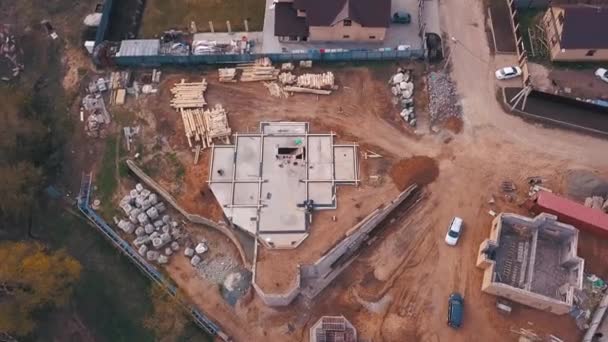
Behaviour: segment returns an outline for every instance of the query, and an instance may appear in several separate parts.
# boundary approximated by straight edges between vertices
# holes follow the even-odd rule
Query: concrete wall
[[[498,296],[506,298],[519,303],[545,311],[560,315],[567,314],[571,309],[571,305],[554,299],[509,286],[505,284],[488,281],[489,277],[485,273],[482,284],[482,291]]]
[[[310,26],[309,31],[309,41],[364,41],[371,42],[376,41],[380,42],[384,40],[386,31],[386,28],[376,28],[364,27],[353,21],[351,26],[344,26],[342,20],[333,26],[322,27],[316,26]]]
[[[547,42],[550,48],[551,61],[590,61],[608,61],[608,49],[594,49],[595,52],[592,57],[587,55],[591,49],[563,49],[560,44],[563,30],[563,24],[559,18],[564,15],[564,9],[559,7],[550,7],[543,16],[542,25],[544,26]]]

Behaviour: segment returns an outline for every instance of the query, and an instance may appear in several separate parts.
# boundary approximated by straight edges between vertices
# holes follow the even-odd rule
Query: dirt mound
[[[435,180],[439,174],[438,163],[433,159],[426,156],[415,156],[410,158],[401,160],[394,165],[393,166],[390,171],[390,175],[393,181],[399,190],[404,190],[409,186],[415,183],[421,186],[427,185]]]
[[[461,118],[455,116],[451,116],[442,122],[442,126],[446,129],[450,131],[455,134],[459,134],[462,131],[463,127],[463,122]]]
[[[578,169],[567,170],[566,181],[567,192],[569,196],[582,201],[587,197],[595,195],[604,196],[608,193],[608,180],[603,179],[595,173],[589,170]]]

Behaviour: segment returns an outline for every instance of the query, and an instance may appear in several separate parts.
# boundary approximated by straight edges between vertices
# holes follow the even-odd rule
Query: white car
[[[463,224],[463,220],[462,219],[458,217],[454,217],[451,222],[447,233],[445,239],[446,244],[450,245],[451,246],[455,246],[457,243],[461,234]]]
[[[599,68],[595,71],[595,75],[605,82],[608,82],[608,70],[604,68]]]
[[[497,70],[495,73],[496,78],[499,80],[504,80],[513,78],[521,75],[522,71],[520,67],[516,66],[508,66],[510,67],[505,67]]]

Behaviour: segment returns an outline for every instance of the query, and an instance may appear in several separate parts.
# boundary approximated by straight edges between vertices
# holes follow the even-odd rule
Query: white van
[[[449,245],[454,247],[457,243],[461,234],[463,224],[463,220],[462,219],[458,217],[454,217],[451,222],[449,226],[449,228],[445,238],[445,242]]]

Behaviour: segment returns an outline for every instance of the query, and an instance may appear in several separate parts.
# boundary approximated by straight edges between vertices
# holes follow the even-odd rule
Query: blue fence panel
[[[106,32],[108,31],[110,22],[111,12],[113,5],[113,0],[106,0],[103,6],[102,16],[96,32],[95,45],[96,46],[102,42],[105,38]]]
[[[307,52],[287,53],[257,54],[217,54],[178,56],[168,55],[140,56],[121,56],[113,57],[114,62],[118,65],[127,67],[146,66],[174,65],[219,64],[230,64],[251,62],[258,58],[267,57],[276,63],[289,62],[296,62],[302,60],[325,61],[331,62],[350,61],[385,61],[401,59],[420,58],[424,57],[424,52],[421,50],[406,50],[402,51],[394,50],[361,50],[320,52],[320,50],[308,50]]]

